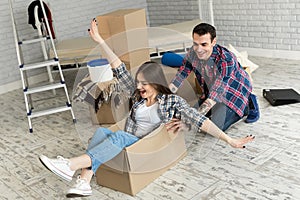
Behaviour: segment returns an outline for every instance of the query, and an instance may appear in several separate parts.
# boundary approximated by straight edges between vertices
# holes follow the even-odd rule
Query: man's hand
[[[201,105],[198,110],[199,113],[203,115],[206,115],[216,103],[216,102],[211,99],[206,99]]]
[[[168,132],[171,131],[175,134],[176,134],[181,131],[188,131],[191,129],[188,126],[179,119],[175,118],[174,118],[169,122],[165,124],[167,125],[165,125],[167,129]]]

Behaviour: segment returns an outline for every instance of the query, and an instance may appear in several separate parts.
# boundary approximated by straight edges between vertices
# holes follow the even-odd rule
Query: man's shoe
[[[245,121],[247,123],[253,123],[257,121],[260,117],[259,104],[258,106],[257,98],[254,94],[250,94],[249,99],[249,112],[247,117]]]
[[[79,177],[78,175],[76,182],[76,184],[70,189],[68,191],[66,196],[69,198],[79,197],[83,197],[92,195],[92,191],[90,185],[87,181],[86,179],[81,179],[80,175]]]
[[[69,166],[69,160],[64,158],[60,156],[57,156],[57,159],[50,159],[47,157],[43,155],[42,154],[39,158],[42,163],[46,168],[54,173],[60,177],[68,181],[71,181],[75,171],[71,170]]]

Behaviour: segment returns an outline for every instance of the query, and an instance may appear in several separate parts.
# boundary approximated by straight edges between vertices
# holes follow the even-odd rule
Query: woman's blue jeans
[[[139,140],[139,138],[135,136],[124,131],[119,131],[113,132],[110,130],[106,128],[98,128],[94,134],[90,142],[86,151],[86,154],[90,156],[92,163],[91,169],[92,169],[94,173],[95,173],[100,166],[102,164],[110,160],[119,154],[125,147],[129,146]]]

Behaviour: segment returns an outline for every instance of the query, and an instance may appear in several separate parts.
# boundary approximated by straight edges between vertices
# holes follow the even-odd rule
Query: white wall
[[[218,43],[225,45],[230,43],[240,50],[247,50],[250,55],[283,58],[296,59],[300,60],[300,0],[213,0],[215,25],[217,29]],[[51,8],[56,32],[58,40],[87,35],[90,20],[95,16],[121,8],[147,8],[148,12],[148,22],[150,26],[155,26],[199,18],[198,2],[200,1],[203,9],[204,17],[208,17],[207,9],[209,0],[167,0],[162,1],[158,0],[69,0],[48,0],[47,2]],[[20,87],[20,78],[13,39],[11,23],[7,0],[2,0],[0,4],[0,60],[1,64],[0,71],[0,94],[6,91]],[[12,0],[14,5],[15,13],[17,20],[17,26],[23,36],[28,37],[36,32],[27,23],[27,7],[32,0]],[[27,54],[26,58],[33,61],[42,57],[40,46],[31,46],[26,49]]]
[[[52,12],[52,16],[57,38],[59,40],[88,35],[88,31],[90,20],[98,15],[122,8],[147,8],[146,0],[71,0],[73,1],[65,0],[44,0],[49,6]],[[1,62],[0,71],[0,94],[7,91],[21,87],[20,74],[18,66],[14,41],[13,37],[11,20],[10,16],[8,0],[1,0],[0,7],[0,64]],[[37,33],[28,23],[27,9],[32,0],[11,0],[13,4],[14,12],[16,20],[16,24],[20,38],[29,38]],[[27,62],[36,61],[43,58],[40,45],[36,44],[25,47],[24,52],[24,57]],[[32,74],[37,76],[40,72]],[[35,78],[40,78],[40,75]]]
[[[218,43],[225,45],[231,44],[241,50],[247,50],[250,55],[294,59],[300,60],[300,0],[212,0],[213,4],[214,24],[217,30]],[[151,25],[154,26],[182,21],[190,19],[195,19],[199,18],[198,7],[200,1],[201,12],[203,17],[203,21],[210,23],[210,17],[208,12],[209,8],[208,4],[210,0],[189,0],[185,1],[173,0],[164,0],[163,2],[158,0],[147,0]]]
[[[150,17],[150,26],[156,26],[169,24],[184,21],[195,19],[198,17],[199,19],[198,5],[198,1],[196,0],[163,0],[165,1],[157,0],[147,0],[149,19]]]
[[[273,57],[277,57],[293,59],[300,59],[300,0],[219,0],[214,2],[214,13],[215,23],[218,33],[218,39],[221,44],[226,44],[230,43],[235,46],[249,51],[252,55]]]

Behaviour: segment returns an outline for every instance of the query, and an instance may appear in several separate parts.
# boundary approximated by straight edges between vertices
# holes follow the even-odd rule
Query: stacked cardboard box
[[[97,17],[98,28],[100,34],[103,38],[116,54],[126,65],[128,69],[140,66],[143,63],[150,60],[148,38],[145,11],[144,9],[122,9],[113,12],[98,16]]]

